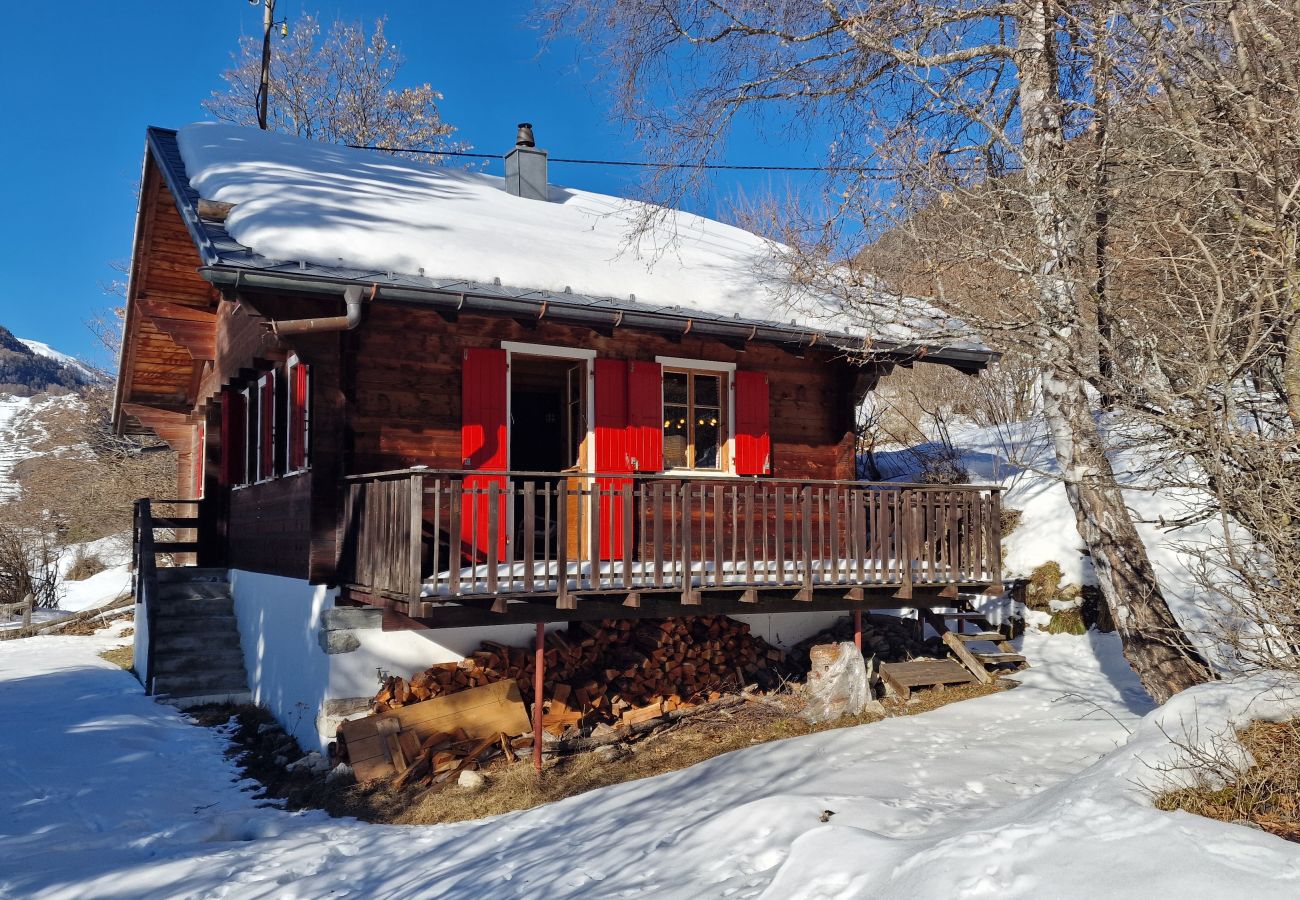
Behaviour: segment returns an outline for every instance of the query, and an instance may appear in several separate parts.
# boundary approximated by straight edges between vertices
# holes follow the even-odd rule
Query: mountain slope
[[[54,350],[42,342],[21,340],[6,328],[0,325],[0,395],[27,396],[49,391],[60,393],[74,390],[98,380],[93,372],[73,358]]]

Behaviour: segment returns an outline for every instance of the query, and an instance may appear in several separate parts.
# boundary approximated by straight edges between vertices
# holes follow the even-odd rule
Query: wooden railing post
[[[901,569],[901,586],[896,596],[902,599],[910,599],[913,595],[913,571],[915,539],[915,516],[913,510],[913,492],[908,489],[901,489],[898,494],[899,513],[896,525],[896,551]]]
[[[423,475],[418,473],[409,476],[409,498],[408,573],[409,585],[407,593],[410,598],[410,611],[414,614],[418,614],[423,590],[422,570],[423,506]]]

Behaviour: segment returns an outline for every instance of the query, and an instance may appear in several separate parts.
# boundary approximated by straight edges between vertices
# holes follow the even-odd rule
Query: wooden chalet
[[[996,488],[863,483],[857,479],[854,420],[863,397],[897,365],[927,364],[975,374],[991,359],[983,349],[870,341],[756,314],[721,313],[686,296],[586,294],[580,270],[567,287],[375,269],[361,259],[276,259],[231,237],[243,204],[199,196],[174,131],[148,130],[115,415],[119,430],[154,433],[178,452],[176,512],[162,517],[177,538],[158,545],[204,567],[274,576],[329,588],[332,605],[379,607],[387,630],[645,616],[941,606],[958,592],[981,592],[999,580],[999,501]],[[495,188],[546,212],[545,153],[521,145],[510,177]]]

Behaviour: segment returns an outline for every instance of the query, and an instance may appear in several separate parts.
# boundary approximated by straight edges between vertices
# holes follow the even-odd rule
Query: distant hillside
[[[19,339],[0,325],[0,395],[25,397],[43,393],[58,394],[76,390],[95,381],[96,377],[92,371],[71,357],[54,350],[44,343]]]

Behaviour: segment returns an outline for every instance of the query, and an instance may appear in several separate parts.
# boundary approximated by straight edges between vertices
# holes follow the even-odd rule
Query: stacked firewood
[[[737,690],[784,662],[784,653],[751,633],[748,624],[722,616],[681,619],[606,620],[599,622],[579,622],[546,635],[544,647],[544,726],[557,735],[574,726],[608,723],[631,724],[718,697],[725,691]],[[484,640],[480,650],[460,662],[435,665],[406,679],[390,676],[373,700],[377,713],[508,678],[515,678],[525,699],[533,697],[534,651]]]

